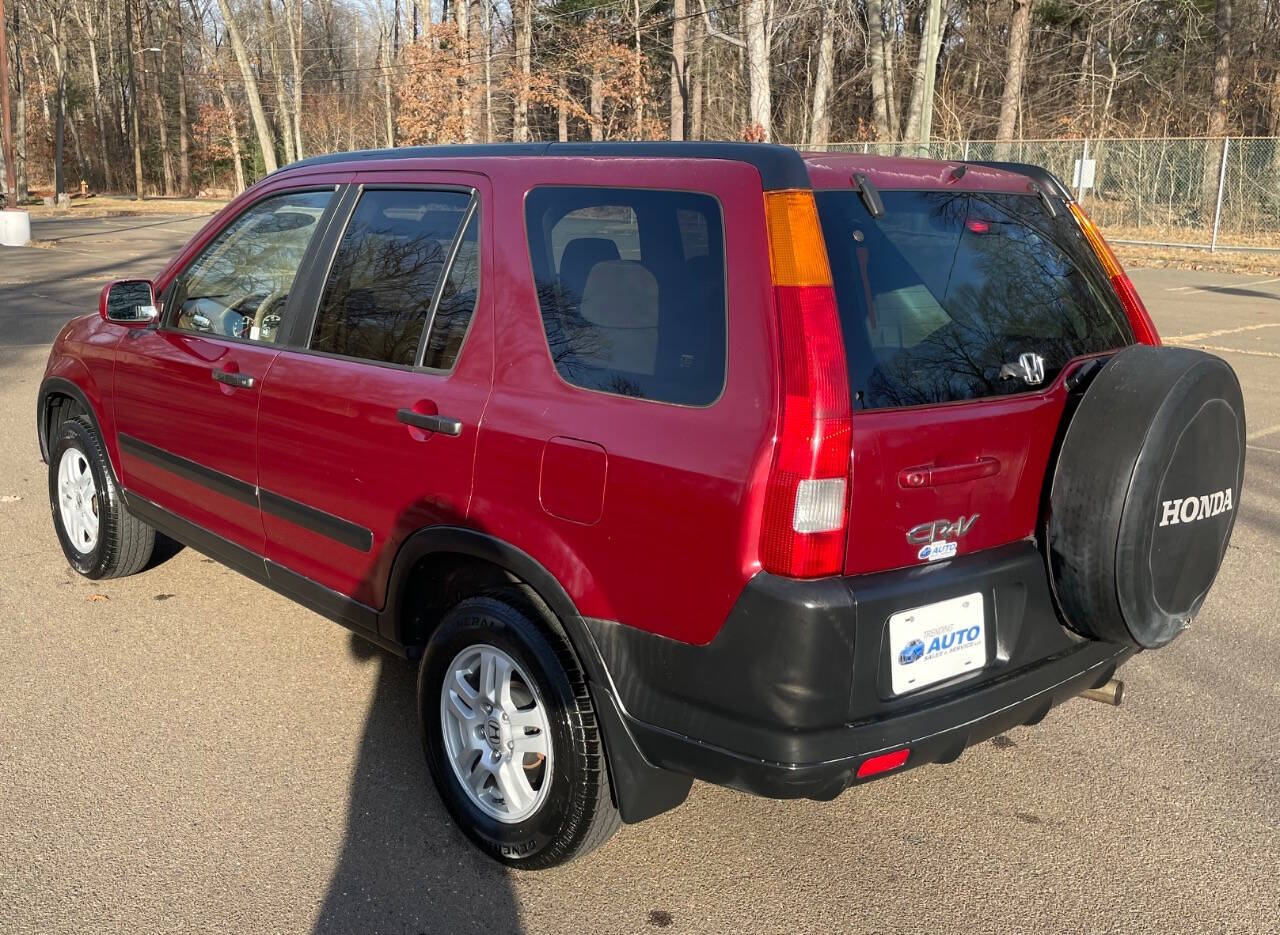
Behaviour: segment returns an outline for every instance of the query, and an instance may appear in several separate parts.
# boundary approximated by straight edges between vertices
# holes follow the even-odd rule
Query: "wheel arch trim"
[[[386,605],[379,616],[379,636],[401,644],[403,612],[401,605],[412,571],[420,560],[435,553],[462,554],[494,564],[528,585],[550,610],[553,618],[581,661],[590,686],[604,742],[615,800],[626,823],[638,822],[680,805],[687,796],[693,779],[652,765],[639,750],[599,647],[569,594],[551,572],[530,554],[488,533],[459,526],[434,526],[421,529],[407,537],[397,553],[388,581]]]
[[[101,417],[83,387],[64,376],[52,375],[44,378],[41,382],[36,401],[36,425],[42,462],[48,463],[51,442],[50,433],[51,426],[47,424],[49,399],[54,395],[65,395],[76,401],[82,408],[102,441],[113,480],[119,489],[123,489],[118,461],[119,455],[114,438],[103,431]]]

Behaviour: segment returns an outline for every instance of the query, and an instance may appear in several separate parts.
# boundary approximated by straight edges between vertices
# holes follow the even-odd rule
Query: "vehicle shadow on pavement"
[[[352,634],[349,647],[352,655],[378,668],[377,680],[354,770],[345,841],[313,930],[316,935],[359,933],[453,933],[479,931],[493,934],[522,932],[515,898],[507,871],[479,853],[455,827],[436,794],[423,754],[416,713],[416,665],[394,656]]]

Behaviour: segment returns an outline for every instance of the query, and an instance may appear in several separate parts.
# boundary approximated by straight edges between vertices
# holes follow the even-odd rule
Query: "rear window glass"
[[[579,387],[632,397],[693,406],[709,405],[719,397],[725,380],[726,311],[723,228],[719,202],[705,194],[648,190],[546,187],[533,189],[526,198],[526,222],[535,279],[549,349],[558,372],[568,382]]]
[[[310,349],[373,361],[410,366],[416,362],[423,331],[456,237],[472,201],[469,192],[372,190],[364,192],[344,233],[328,275],[311,336]],[[460,289],[474,296],[474,285]]]
[[[1052,217],[1038,196],[953,192],[885,191],[883,217],[871,218],[858,192],[819,192],[816,196],[839,305],[855,409],[930,404],[1023,392],[1033,388],[1021,375],[1020,356],[1033,353],[1043,359],[1044,379],[1036,387],[1049,384],[1072,358],[1133,343],[1132,333],[1103,272],[1064,206]]]

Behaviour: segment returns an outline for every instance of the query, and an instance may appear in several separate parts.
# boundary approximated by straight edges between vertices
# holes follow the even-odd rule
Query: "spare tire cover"
[[[1199,610],[1222,562],[1237,513],[1244,468],[1245,421],[1241,389],[1232,368],[1220,358],[1192,349],[1138,345],[1124,349],[1109,360],[1086,389],[1063,434],[1050,488],[1046,537],[1053,587],[1069,627],[1088,637],[1152,648],[1166,645],[1184,629]]]

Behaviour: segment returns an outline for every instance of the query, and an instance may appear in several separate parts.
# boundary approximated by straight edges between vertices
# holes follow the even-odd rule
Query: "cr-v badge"
[[[957,552],[958,544],[957,540],[968,532],[979,518],[979,513],[968,517],[962,516],[954,522],[945,518],[920,524],[907,531],[906,536],[909,543],[921,546],[917,556],[921,560],[934,561],[940,559],[953,557]]]

